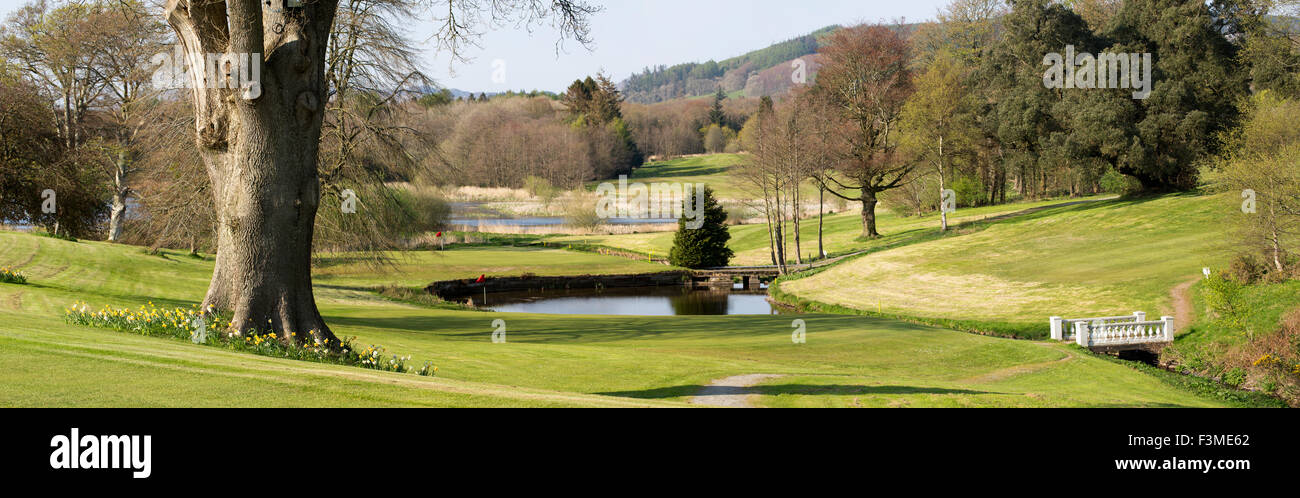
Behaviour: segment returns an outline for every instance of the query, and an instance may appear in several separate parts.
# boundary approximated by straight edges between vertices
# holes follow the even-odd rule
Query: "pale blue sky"
[[[476,92],[527,89],[562,91],[574,79],[603,70],[618,81],[648,66],[726,59],[833,24],[850,24],[861,21],[890,21],[904,17],[909,21],[933,19],[938,7],[948,4],[948,0],[593,0],[607,9],[592,19],[592,36],[595,42],[590,51],[570,41],[558,56],[555,50],[556,32],[546,25],[530,33],[511,26],[486,34],[481,41],[482,48],[472,48],[466,54],[474,59],[471,63],[453,65],[454,77],[449,71],[449,57],[427,50],[428,71],[442,85]],[[413,38],[422,42],[432,33],[432,23],[413,20],[410,27]],[[505,84],[493,83],[493,60],[505,61]],[[6,16],[26,0],[0,0],[0,14]]]
[[[513,29],[500,30],[483,36],[482,50],[471,50],[474,60],[471,64],[454,66],[455,76],[449,76],[447,58],[428,53],[431,74],[446,86],[475,91],[501,91],[509,89],[538,89],[560,91],[576,78],[602,70],[618,81],[648,66],[724,59],[801,35],[831,24],[851,24],[861,21],[890,21],[903,16],[910,21],[933,19],[938,8],[951,0],[607,0],[598,2],[607,8],[592,19],[593,46],[591,51],[573,43],[566,44],[567,52],[555,55],[556,32],[546,27],[530,33]],[[496,58],[506,62],[506,84],[494,84],[492,80],[493,62]]]

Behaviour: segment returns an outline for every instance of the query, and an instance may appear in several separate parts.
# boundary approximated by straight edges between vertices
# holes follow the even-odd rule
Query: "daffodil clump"
[[[65,321],[74,324],[113,329],[118,331],[158,337],[169,337],[194,341],[196,337],[203,336],[203,343],[219,345],[220,328],[209,321],[219,322],[222,320],[211,320],[196,304],[190,308],[175,307],[171,309],[159,308],[152,303],[134,310],[126,308],[116,308],[106,305],[97,310],[93,310],[84,302],[78,302],[65,309]]]
[[[14,269],[8,267],[0,268],[0,283],[23,284],[27,283],[26,277],[21,273]]]
[[[379,370],[428,376],[435,376],[438,369],[429,362],[419,369],[409,366],[410,356],[387,355],[384,347],[372,345],[365,348],[353,347],[354,337],[342,340],[337,344],[316,340],[314,330],[301,336],[295,332],[289,332],[287,338],[274,333],[251,330],[242,332],[235,329],[232,321],[219,315],[210,307],[205,310],[194,304],[191,308],[158,308],[152,302],[135,310],[106,306],[94,311],[84,302],[78,302],[65,309],[65,320],[72,324],[112,329],[123,332],[159,337],[166,337],[262,355],[308,361],[346,365]]]

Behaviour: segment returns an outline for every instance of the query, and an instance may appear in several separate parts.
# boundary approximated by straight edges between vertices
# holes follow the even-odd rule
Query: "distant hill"
[[[554,99],[558,99],[559,95],[553,92],[536,90],[529,91],[519,90],[511,90],[504,92],[483,92],[467,91],[454,88],[445,89],[450,93],[453,100],[485,95],[490,98],[494,98],[500,96],[513,96],[517,95],[534,96],[543,96]],[[443,90],[443,88],[434,86],[423,86],[412,89],[411,91],[420,95],[424,95],[437,93]]]
[[[627,100],[639,103],[654,103],[679,98],[713,94],[720,86],[728,93],[743,91],[745,95],[764,95],[784,93],[790,86],[789,69],[793,60],[815,54],[824,43],[828,35],[841,26],[833,25],[796,38],[719,62],[711,60],[703,63],[688,63],[647,68],[623,81],[620,86]]]

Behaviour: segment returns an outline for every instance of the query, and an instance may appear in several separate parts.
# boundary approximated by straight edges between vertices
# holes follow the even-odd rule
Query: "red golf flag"
[[[440,230],[436,235],[437,238],[441,238],[442,237],[442,233]]]
[[[484,283],[485,281],[485,274],[483,274],[474,282],[477,283]]]

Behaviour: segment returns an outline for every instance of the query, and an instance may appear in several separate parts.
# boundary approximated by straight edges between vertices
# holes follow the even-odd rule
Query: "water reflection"
[[[683,287],[643,287],[639,288],[553,290],[496,293],[487,295],[487,307],[500,312],[557,314],[664,316],[679,315],[758,315],[777,314],[762,292],[728,292],[724,290],[690,290]]]

